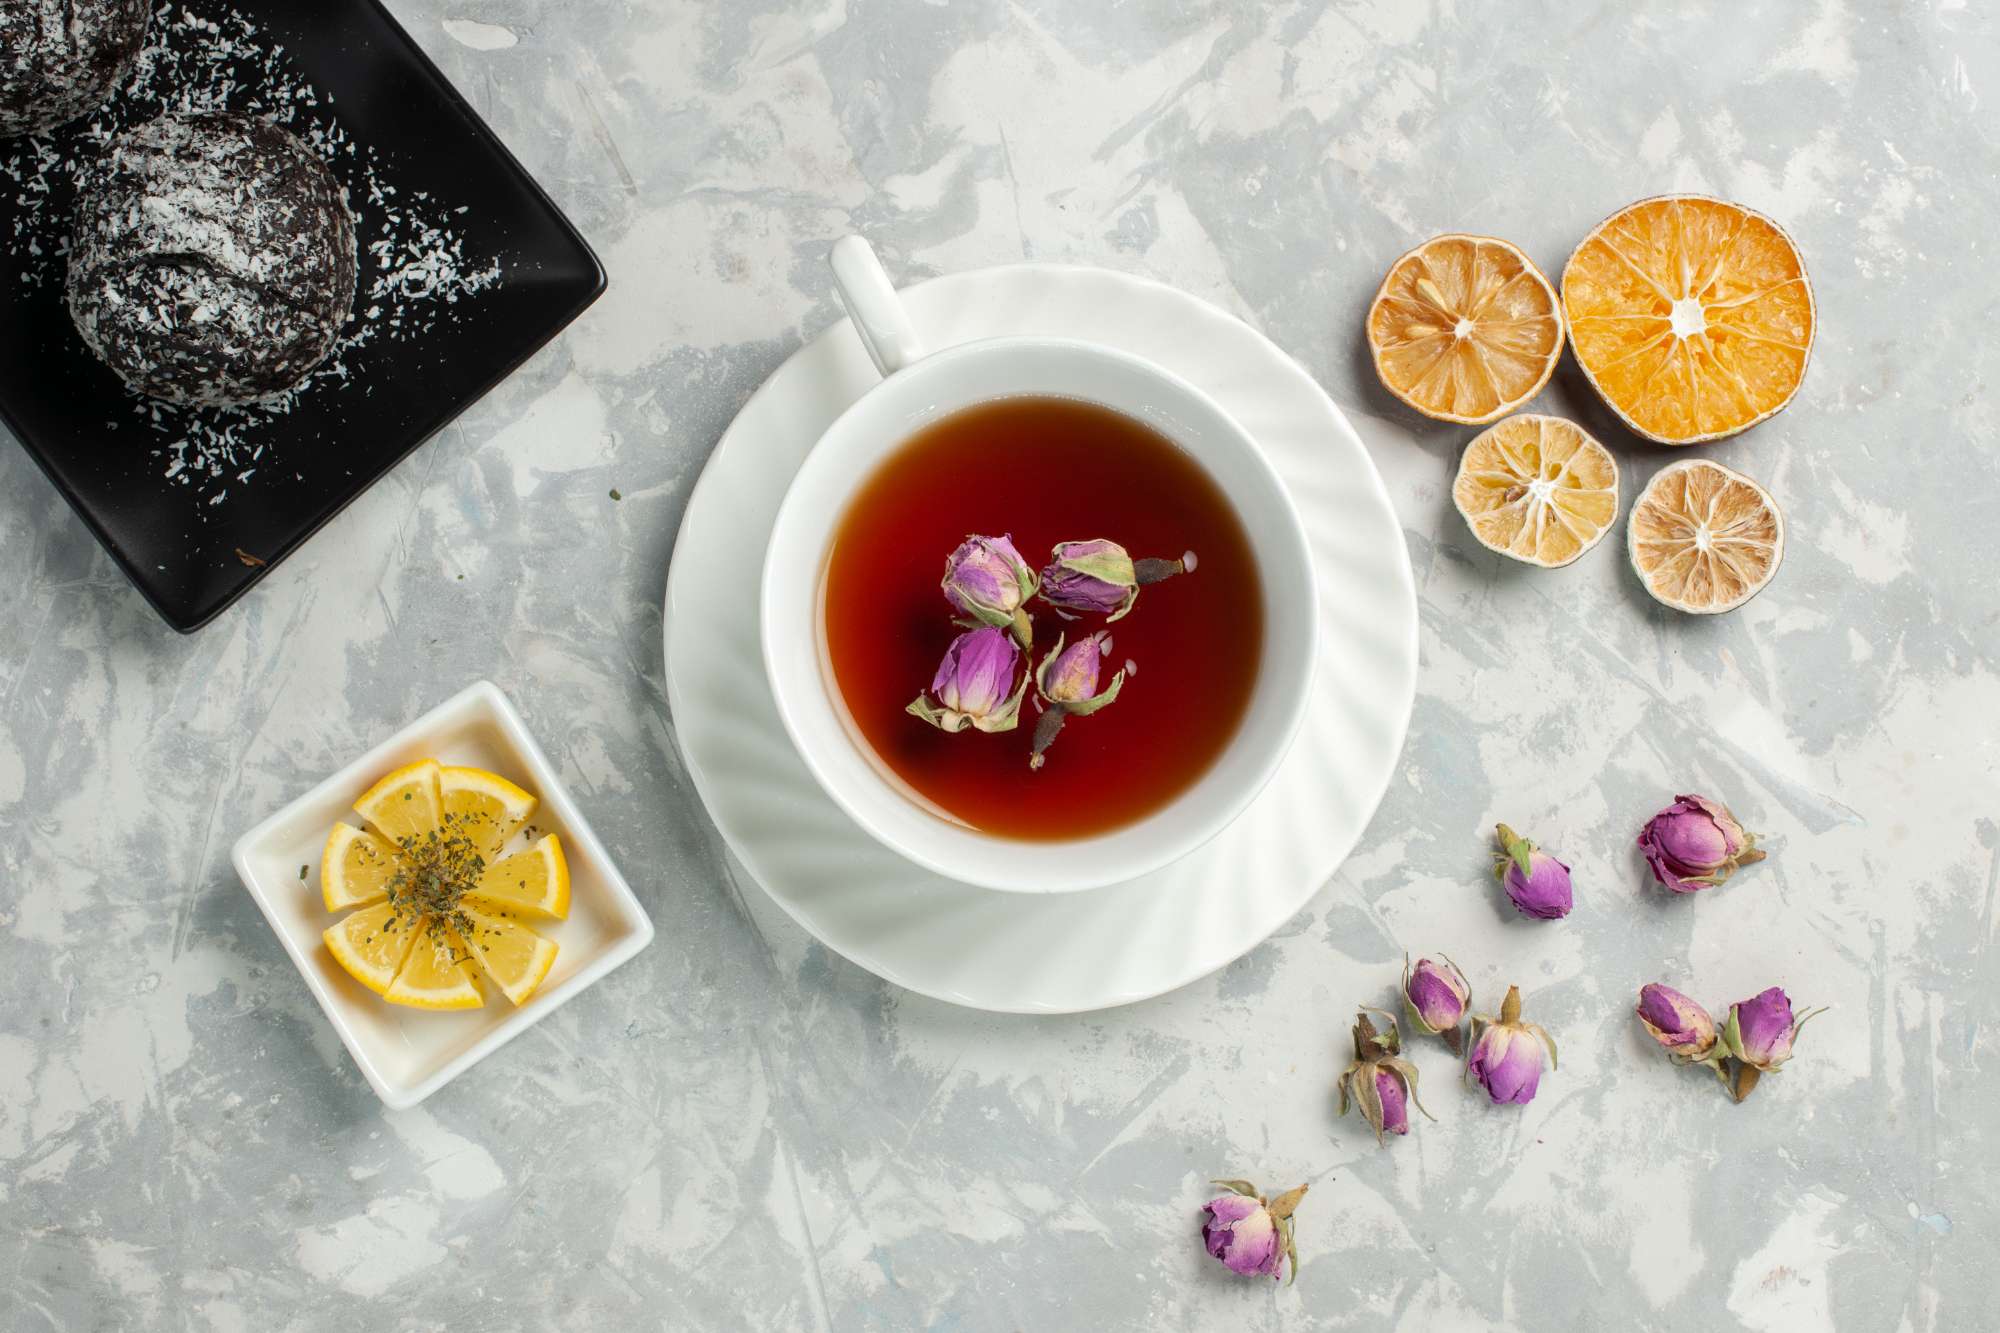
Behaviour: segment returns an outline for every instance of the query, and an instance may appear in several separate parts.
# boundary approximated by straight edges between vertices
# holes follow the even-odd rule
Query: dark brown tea
[[[1029,840],[1075,839],[1111,831],[1157,811],[1192,785],[1224,751],[1245,714],[1259,673],[1265,604],[1245,530],[1225,496],[1198,463],[1149,426],[1106,408],[1069,399],[1020,396],[970,407],[935,422],[898,449],[861,488],[837,527],[823,586],[824,631],[836,686],[856,726],[883,765],[944,814],[984,833]],[[1028,766],[1036,713],[1032,683],[1014,731],[945,733],[904,710],[928,684],[960,627],[939,588],[946,558],[969,534],[1010,535],[1021,556],[1039,570],[1058,542],[1105,538],[1123,544],[1134,558],[1198,555],[1195,570],[1142,589],[1132,613],[1109,625],[1097,614],[1065,621],[1039,597],[1031,601],[1036,665],[1057,640],[1106,628],[1113,638],[1103,678],[1128,661],[1134,665],[1116,702],[1089,716],[1070,718],[1038,771]]]

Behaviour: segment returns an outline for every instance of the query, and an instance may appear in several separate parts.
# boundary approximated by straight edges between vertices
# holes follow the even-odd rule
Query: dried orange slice
[[[1563,273],[1563,304],[1577,361],[1604,400],[1636,433],[1667,444],[1690,444],[1734,434],[1773,415],[1792,400],[1804,376],[1816,325],[1814,300],[1801,255],[1788,235],[1770,218],[1740,205],[1702,196],[1678,195],[1638,201],[1604,221],[1576,248]]]
[[[1552,568],[1569,564],[1600,541],[1615,522],[1618,503],[1618,469],[1607,449],[1573,422],[1550,416],[1520,414],[1504,419],[1474,438],[1463,453],[1453,488],[1453,500],[1477,539],[1491,550],[1529,564]]]
[[[1651,480],[1635,502],[1627,526],[1631,562],[1648,592],[1665,605],[1697,615],[1736,609],[1769,584],[1784,555],[1785,529],[1782,515],[1771,495],[1753,479],[1706,459],[1672,463]]]
[[[1516,410],[1544,386],[1557,363],[1563,343],[1563,322],[1555,289],[1522,251],[1501,239],[1455,234],[1436,237],[1407,252],[1392,265],[1369,308],[1365,328],[1378,375],[1389,392],[1426,416],[1463,424],[1485,424]]]

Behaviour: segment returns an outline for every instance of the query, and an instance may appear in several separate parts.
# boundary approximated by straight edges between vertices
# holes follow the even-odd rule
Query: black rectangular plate
[[[60,275],[25,291],[6,253],[0,253],[0,421],[4,421],[151,605],[177,630],[191,633],[227,607],[357,496],[552,339],[604,291],[605,274],[588,244],[377,0],[315,0],[300,4],[243,5],[269,40],[283,43],[293,68],[333,100],[318,110],[380,156],[379,174],[406,195],[423,189],[457,212],[450,219],[468,258],[499,260],[502,277],[411,341],[376,339],[346,353],[352,382],[336,391],[319,384],[301,393],[290,413],[251,430],[270,437],[257,474],[218,505],[209,505],[200,488],[171,483],[154,451],[162,443],[133,412],[137,398],[87,350],[75,332],[62,301]],[[357,309],[363,307],[374,264],[363,253]],[[0,200],[0,236],[11,229],[12,192]],[[214,0],[179,0],[200,13],[221,13]]]

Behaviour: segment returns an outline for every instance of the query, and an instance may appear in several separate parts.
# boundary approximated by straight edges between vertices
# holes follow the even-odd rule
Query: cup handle
[[[835,243],[828,255],[840,301],[879,372],[886,378],[924,354],[909,318],[874,250],[861,235],[847,235]]]

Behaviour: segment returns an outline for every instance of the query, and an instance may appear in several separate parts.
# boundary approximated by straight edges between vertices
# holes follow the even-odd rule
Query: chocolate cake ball
[[[88,111],[103,102],[133,66],[143,45],[151,0],[0,0],[0,139],[49,130]]]
[[[80,174],[67,281],[68,309],[86,344],[133,388],[178,404],[227,405],[269,397],[296,386],[330,353],[351,310],[356,278],[355,228],[343,190],[322,161],[286,129],[241,114],[166,115],[124,134]]]

